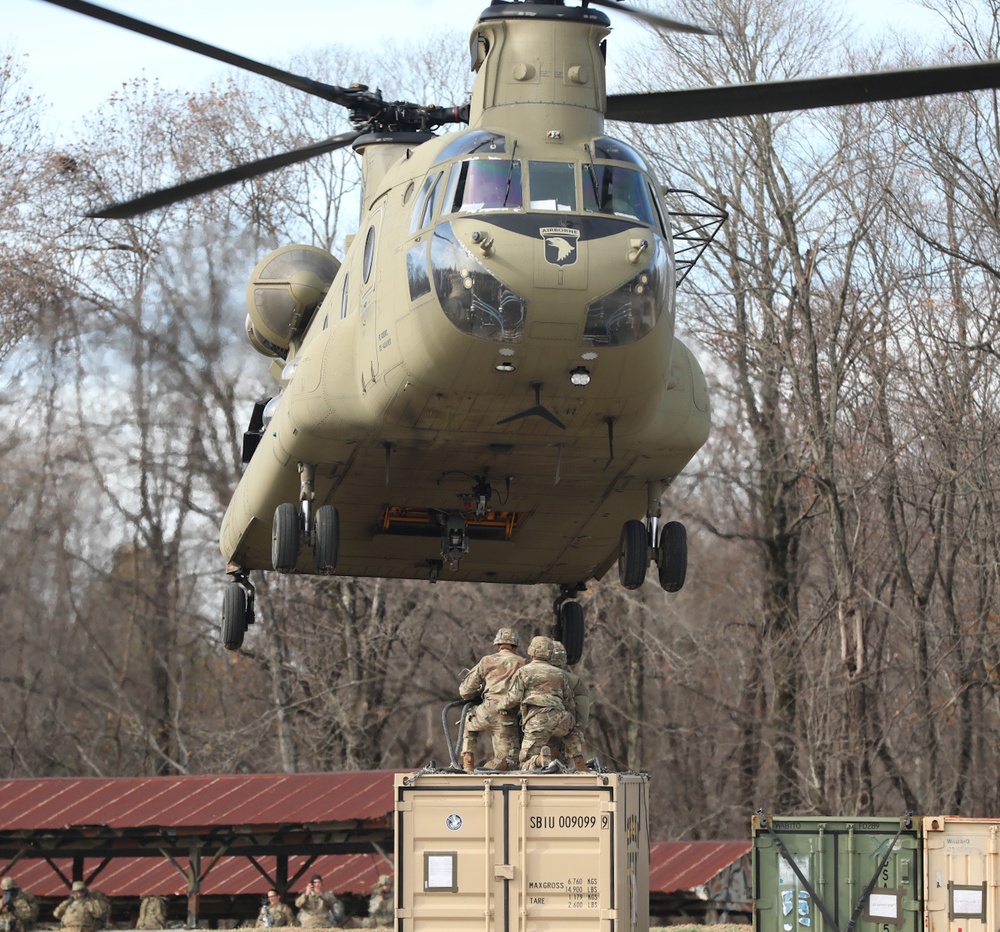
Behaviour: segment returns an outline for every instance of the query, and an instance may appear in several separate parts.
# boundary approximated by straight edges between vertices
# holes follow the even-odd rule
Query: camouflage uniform
[[[294,926],[298,925],[292,909],[287,905],[278,900],[273,904],[266,904],[262,906],[256,923],[256,927],[273,927]],[[325,920],[324,927],[329,927],[329,921]]]
[[[514,711],[506,711],[500,704],[505,698],[515,674],[527,661],[515,652],[520,638],[512,628],[500,628],[493,642],[501,648],[495,653],[483,657],[462,681],[459,690],[462,699],[470,700],[482,694],[482,702],[470,711],[465,722],[462,747],[463,765],[466,770],[473,770],[477,741],[479,732],[488,731],[492,734],[493,756],[486,764],[489,769],[510,770],[517,769],[517,748],[520,737]]]
[[[564,756],[572,761],[577,770],[585,771],[589,769],[584,759],[585,745],[583,734],[589,722],[590,704],[591,700],[589,690],[578,675],[567,667],[567,652],[561,641],[553,641],[552,664],[560,668],[574,697],[576,722],[562,742]]]
[[[330,916],[331,912],[339,902],[338,898],[332,893],[322,892],[315,894],[306,892],[300,895],[295,901],[295,906],[299,909],[298,918],[298,924],[305,928],[330,928],[332,924]]]
[[[552,639],[545,637],[534,637],[529,647],[531,661],[517,671],[502,707],[506,709],[520,708],[523,736],[519,758],[522,770],[529,770],[539,766],[544,767],[551,759],[550,739],[565,737],[575,725],[575,704],[573,694],[560,669],[549,662],[552,654]]]
[[[136,926],[136,930],[161,930],[166,928],[167,916],[166,902],[163,897],[155,895],[148,895],[141,898],[139,914]]]
[[[72,886],[72,892],[83,894],[79,896],[74,895],[60,903],[54,910],[54,917],[60,921],[63,932],[96,932],[98,920],[101,915],[101,905],[96,901],[90,898],[86,887],[81,881],[75,881]]]
[[[369,904],[369,915],[364,924],[364,928],[391,928],[394,924],[394,910],[393,881],[391,875],[381,875],[373,890]]]
[[[0,911],[4,909],[8,910],[12,907],[13,911],[20,923],[23,932],[30,932],[37,920],[39,909],[37,898],[32,894],[19,889],[14,878],[7,876],[0,881],[0,891],[2,891],[2,905]]]
[[[20,918],[17,913],[13,897],[9,898],[5,897],[0,901],[0,932],[24,932],[24,926]]]
[[[89,890],[89,897],[96,909],[95,918],[95,928],[97,931],[107,928],[111,925],[111,919],[112,907],[110,899],[101,891],[93,890]]]

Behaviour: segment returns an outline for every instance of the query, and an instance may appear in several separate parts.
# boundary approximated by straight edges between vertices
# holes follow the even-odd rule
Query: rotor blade
[[[215,190],[238,181],[244,180],[342,148],[350,144],[363,133],[351,131],[331,138],[327,140],[206,176],[174,186],[149,193],[129,201],[111,205],[98,211],[87,214],[88,217],[110,219],[124,219],[178,202],[188,198]]]
[[[1000,87],[1000,60],[972,64],[908,69],[863,74],[740,85],[732,85],[653,93],[609,95],[606,112],[607,119],[652,124],[669,124],[711,119],[909,98]]]
[[[719,35],[720,33],[716,30],[696,24],[675,20],[631,6],[617,0],[586,0],[592,5],[616,10],[627,14],[654,27],[673,32],[706,35]]]
[[[327,84],[273,67],[194,39],[82,0],[45,0],[43,1],[197,53],[230,65],[267,77],[326,100],[346,106],[350,105],[351,96],[347,89]]]

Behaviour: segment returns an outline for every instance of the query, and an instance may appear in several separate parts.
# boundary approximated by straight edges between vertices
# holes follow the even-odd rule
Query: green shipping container
[[[753,893],[755,900],[754,925],[758,932],[923,932],[922,897],[923,867],[920,821],[899,818],[771,817],[759,814],[753,818]]]

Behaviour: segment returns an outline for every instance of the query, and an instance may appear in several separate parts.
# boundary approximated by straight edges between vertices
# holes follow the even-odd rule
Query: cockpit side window
[[[521,185],[521,164],[519,160],[493,159],[472,159],[461,164],[458,176],[453,206],[456,211],[469,212],[504,209],[521,209],[523,205]]]
[[[535,209],[557,211],[575,211],[577,207],[576,178],[576,166],[572,163],[531,161],[529,167],[530,208]]]
[[[410,227],[410,235],[429,225],[433,216],[437,191],[444,172],[437,172],[436,174],[428,176],[423,183],[419,197],[415,201]]]
[[[641,173],[632,169],[617,166],[597,164],[592,167],[588,183],[584,183],[584,211],[595,212],[631,217],[651,226],[659,226],[644,177]]]

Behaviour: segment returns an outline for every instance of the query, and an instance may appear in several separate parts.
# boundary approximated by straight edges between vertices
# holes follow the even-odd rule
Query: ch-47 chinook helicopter
[[[362,156],[361,222],[342,262],[318,248],[291,244],[265,257],[254,270],[247,291],[249,340],[272,364],[280,390],[256,407],[243,443],[246,469],[221,524],[221,548],[232,580],[224,594],[221,635],[228,648],[238,648],[253,617],[251,570],[558,585],[554,622],[573,662],[583,650],[583,613],[578,594],[616,563],[622,585],[637,589],[654,563],[663,589],[680,590],[686,577],[686,534],[679,521],[661,522],[661,496],[708,437],[710,418],[707,387],[697,361],[674,333],[674,288],[686,265],[677,254],[706,245],[713,220],[697,219],[692,237],[672,227],[662,189],[634,149],[606,133],[606,119],[660,124],[1000,87],[1000,62],[627,95],[605,93],[605,43],[611,21],[597,6],[628,12],[667,31],[713,32],[605,0],[507,0],[483,10],[470,36],[474,88],[468,105],[444,108],[387,100],[364,86],[336,87],[294,75],[79,0],[46,0],[272,78],[348,108],[354,130],[307,147],[143,196],[96,213],[100,217],[123,218],[349,145]],[[434,136],[435,127],[467,122],[460,132]]]

